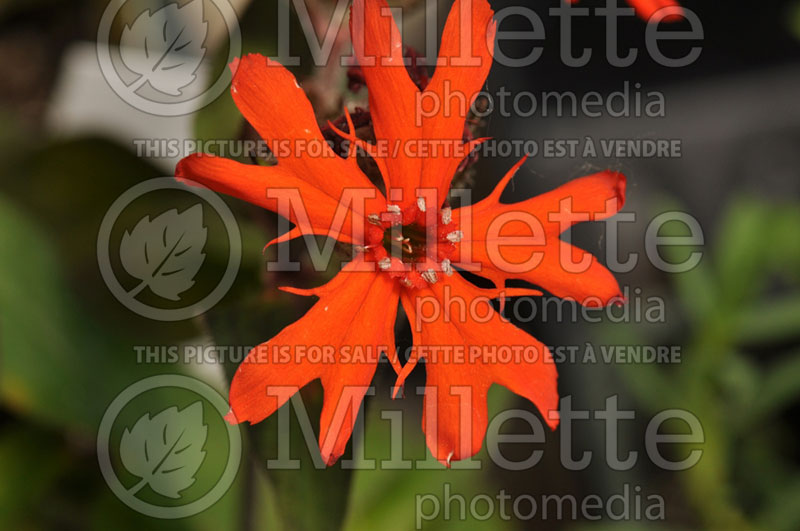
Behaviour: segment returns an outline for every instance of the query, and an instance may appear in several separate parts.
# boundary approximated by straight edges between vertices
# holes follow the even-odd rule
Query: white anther
[[[387,257],[378,261],[378,265],[381,270],[388,270],[391,266],[391,259]]]
[[[360,245],[355,245],[354,248],[355,251],[359,253],[364,252],[367,250],[367,247]]]
[[[451,242],[454,243],[460,242],[463,237],[463,232],[459,230],[448,233],[446,236],[446,239]]]
[[[444,259],[441,263],[441,267],[446,276],[452,276],[454,271],[453,270],[451,262],[449,259]]]
[[[426,212],[426,203],[424,198],[421,197],[417,199],[417,205],[420,211],[422,212]]]
[[[446,207],[441,210],[441,214],[442,224],[447,225],[451,223],[452,221],[452,210],[450,207]]]
[[[386,208],[388,212],[393,213],[399,214],[402,213],[400,206],[392,204],[387,204]]]
[[[373,224],[378,225],[382,225],[381,220],[379,215],[374,213],[369,215],[368,216],[368,221]]]
[[[408,287],[412,287],[413,284],[412,283],[410,279],[406,277],[405,277],[401,279],[401,282]]]
[[[436,272],[432,269],[429,269],[422,273],[421,274],[422,278],[428,282],[429,283],[433,284],[437,282],[438,280],[438,276]]]

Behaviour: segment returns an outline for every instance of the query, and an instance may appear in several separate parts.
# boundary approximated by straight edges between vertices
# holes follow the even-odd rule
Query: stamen
[[[429,269],[424,272],[421,275],[423,279],[432,284],[436,283],[438,280],[438,276],[436,272],[432,269]]]
[[[445,238],[452,243],[457,243],[461,241],[463,237],[463,232],[459,230],[448,233]]]
[[[441,263],[442,271],[444,272],[447,277],[452,276],[454,272],[452,266],[451,262],[449,259],[445,258]]]
[[[454,268],[450,258],[457,248],[452,245],[462,241],[464,234],[452,218],[452,209],[448,206],[438,211],[446,228],[427,227],[421,213],[427,211],[427,203],[425,197],[417,197],[415,203],[403,209],[397,204],[386,204],[386,210],[380,214],[372,214],[368,216],[369,221],[377,226],[367,230],[366,241],[354,247],[358,252],[365,251],[374,260],[379,270],[389,273],[392,278],[398,280],[403,287],[414,289],[424,288],[454,274]],[[415,268],[409,271],[408,266],[412,264],[420,265],[428,260],[437,260],[438,264],[428,262],[432,267],[423,271]],[[427,246],[431,237],[435,240],[430,249]]]
[[[451,223],[452,221],[452,211],[451,207],[446,207],[441,210],[441,215],[442,223],[443,225],[447,225]]]

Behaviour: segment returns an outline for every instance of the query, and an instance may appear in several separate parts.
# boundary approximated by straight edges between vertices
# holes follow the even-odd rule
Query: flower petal
[[[521,165],[521,160],[501,181],[490,196],[473,206],[453,211],[453,219],[463,228],[467,227],[455,264],[468,269],[470,262],[480,264],[481,270],[475,272],[490,279],[499,287],[503,287],[509,278],[519,278],[537,285],[560,297],[570,298],[589,306],[601,306],[617,300],[621,296],[618,284],[613,275],[590,254],[560,239],[559,235],[575,223],[605,219],[616,213],[624,204],[626,178],[620,173],[607,171],[576,179],[550,192],[513,204],[500,203],[499,198],[508,182]]]
[[[627,0],[628,4],[632,6],[639,17],[645,20],[649,20],[652,15],[657,11],[663,8],[668,7],[675,8],[674,13],[664,18],[663,22],[676,22],[684,19],[682,9],[679,2],[675,0]],[[566,0],[570,3],[577,3],[579,0]]]
[[[334,153],[323,137],[310,102],[293,74],[280,64],[258,54],[248,54],[232,66],[235,72],[231,87],[232,98],[245,118],[257,131],[273,152],[278,161],[298,177],[331,196],[338,198],[344,188],[374,188],[367,177]],[[379,212],[383,204],[374,207],[370,212]]]
[[[402,38],[385,0],[354,0],[351,10],[350,29],[354,50],[368,87],[369,107],[373,122],[376,139],[387,146],[388,152],[383,155],[388,175],[384,175],[389,189],[402,189],[402,200],[393,198],[391,191],[386,191],[391,203],[406,205],[416,200],[416,189],[420,186],[421,158],[408,156],[405,146],[421,137],[421,125],[416,107],[419,91],[411,79],[404,63]]]
[[[426,140],[453,142],[453,146],[463,141],[465,123],[471,106],[484,84],[492,64],[496,24],[493,18],[494,13],[486,0],[457,0],[452,6],[443,32],[437,65],[431,81],[420,96],[421,106],[430,101],[430,112],[424,108],[416,111],[426,110],[422,136]],[[450,150],[450,156],[429,157],[424,160],[421,181],[424,187],[437,188],[441,203],[447,195],[454,172],[463,157],[456,154],[458,150]]]
[[[481,448],[488,421],[486,398],[490,385],[497,383],[532,401],[553,430],[558,424],[557,372],[548,348],[536,339],[506,321],[493,310],[488,298],[478,304],[473,303],[474,287],[459,275],[454,275],[425,289],[402,293],[401,301],[412,325],[415,345],[426,347],[426,392],[423,409],[423,424],[428,446],[434,457],[448,466],[452,459],[465,459],[477,453]],[[528,354],[508,359],[492,359],[493,348],[511,347]],[[425,305],[431,302],[430,296],[445,306],[435,320],[425,319]],[[462,348],[467,357],[447,356],[444,351],[430,347]],[[461,311],[460,299],[464,301],[470,311]]]
[[[437,65],[433,78],[424,91],[420,92],[411,79],[403,62],[401,36],[385,0],[369,2],[355,0],[351,13],[351,34],[355,50],[369,90],[369,102],[377,140],[387,143],[382,162],[387,168],[388,189],[402,189],[402,199],[391,198],[391,202],[407,205],[416,199],[419,188],[435,188],[438,192],[437,201],[441,204],[447,195],[452,178],[460,162],[470,150],[462,145],[465,122],[471,105],[485,81],[492,63],[492,52],[496,27],[490,5],[484,0],[457,0],[452,7],[445,26]],[[416,153],[436,148],[437,156],[423,157]],[[448,149],[439,151],[440,142],[449,143]],[[429,145],[413,145],[417,142],[433,142]]]
[[[635,10],[638,16],[643,19],[648,20],[659,10],[667,7],[676,8],[674,13],[669,16],[664,18],[664,22],[672,22],[679,21],[683,18],[682,14],[682,10],[679,3],[674,0],[628,0],[628,2]]]
[[[380,353],[394,349],[394,328],[399,290],[397,283],[387,275],[374,272],[356,271],[364,263],[356,259],[329,283],[310,292],[320,299],[301,319],[290,325],[269,341],[252,350],[238,369],[231,384],[230,397],[233,418],[238,422],[259,422],[273,413],[298,389],[315,379],[321,379],[324,395],[320,424],[320,450],[324,461],[330,465],[343,454],[356,420],[351,406],[358,406],[372,380]],[[318,361],[309,359],[312,348],[327,349],[333,357]],[[356,348],[371,349],[374,357],[366,360],[356,357]]]
[[[351,207],[354,203],[342,203],[340,197],[333,197],[296,176],[293,170],[282,164],[267,166],[244,164],[226,158],[194,153],[179,161],[175,173],[177,180],[191,184],[199,183],[217,192],[235,197],[286,216],[296,225],[300,234],[314,234],[325,235],[347,243],[362,241],[363,218],[358,218],[354,224]],[[280,211],[278,197],[268,198],[268,190],[273,194],[283,195],[293,202],[288,212]]]

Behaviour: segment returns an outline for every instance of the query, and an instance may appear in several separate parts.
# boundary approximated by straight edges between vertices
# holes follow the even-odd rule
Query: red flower
[[[644,20],[648,20],[659,10],[665,8],[674,8],[670,15],[662,19],[666,22],[675,22],[682,19],[682,9],[679,2],[675,0],[626,0],[635,10],[637,15]],[[574,4],[580,0],[566,0]]]
[[[557,373],[547,347],[506,321],[490,304],[491,298],[542,293],[531,289],[504,288],[507,278],[522,278],[558,296],[602,306],[620,295],[616,279],[592,256],[558,238],[573,223],[612,216],[624,203],[625,177],[608,171],[577,179],[546,194],[513,204],[500,203],[501,193],[524,161],[515,164],[490,196],[469,208],[441,208],[455,170],[466,151],[422,157],[404,149],[431,141],[461,147],[467,109],[488,76],[495,28],[492,11],[485,0],[457,0],[444,28],[439,63],[424,93],[439,98],[458,93],[466,95],[465,104],[419,116],[419,92],[404,66],[399,32],[384,1],[355,0],[351,14],[351,35],[369,92],[369,105],[378,142],[401,148],[395,153],[357,139],[353,133],[340,133],[372,154],[384,178],[388,201],[358,168],[355,157],[339,158],[324,144],[311,105],[292,74],[277,63],[258,55],[246,55],[235,67],[232,96],[239,109],[273,150],[279,163],[273,166],[247,165],[212,156],[192,155],[179,162],[176,178],[189,180],[279,212],[278,194],[296,192],[308,210],[279,211],[297,225],[277,242],[305,234],[324,234],[354,245],[356,257],[330,283],[312,290],[281,289],[320,298],[307,314],[249,354],[233,378],[230,391],[231,421],[257,423],[277,410],[297,389],[319,377],[325,390],[319,437],[321,454],[331,464],[344,452],[360,404],[377,368],[377,356],[353,356],[355,347],[385,350],[402,383],[420,357],[425,357],[427,378],[423,426],[431,453],[444,464],[479,452],[487,423],[486,391],[495,382],[533,401],[553,429],[558,425]],[[394,326],[399,301],[410,320],[417,349],[403,368],[394,351]],[[494,282],[496,289],[479,289],[452,269],[480,265],[478,273]],[[499,363],[490,359],[497,348],[510,345],[526,350],[528,359]],[[433,354],[432,347],[466,349],[477,356],[459,360]],[[294,147],[321,143],[320,157],[281,148],[288,142]],[[356,189],[371,197],[361,202],[342,199],[342,191]],[[307,355],[310,346],[334,355],[317,363]],[[442,305],[440,316],[429,320],[427,313],[433,300]],[[583,260],[580,268],[568,268],[569,259]]]

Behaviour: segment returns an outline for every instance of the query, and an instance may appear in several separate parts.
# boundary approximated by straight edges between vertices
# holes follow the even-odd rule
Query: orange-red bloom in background
[[[679,2],[675,0],[626,0],[635,10],[637,15],[641,18],[647,20],[651,18],[656,12],[664,8],[673,8],[663,20],[666,22],[674,22],[682,19],[682,9]],[[576,3],[580,0],[566,0],[571,3]]]
[[[500,195],[523,161],[512,168],[489,197],[470,207],[451,209],[443,202],[464,152],[432,157],[415,157],[404,149],[386,153],[356,138],[352,129],[339,133],[362,147],[375,159],[385,181],[385,197],[360,170],[353,155],[341,159],[325,144],[319,157],[275,148],[286,142],[324,143],[311,106],[292,74],[282,66],[260,55],[247,55],[235,67],[232,95],[237,107],[276,153],[277,166],[248,165],[212,156],[192,155],[180,161],[175,175],[278,212],[280,193],[295,191],[309,210],[280,211],[297,225],[279,241],[305,234],[324,234],[355,246],[355,258],[329,283],[313,290],[283,289],[320,298],[307,314],[249,354],[231,382],[231,421],[257,423],[277,410],[295,390],[318,378],[325,390],[319,437],[322,459],[333,464],[344,452],[360,404],[377,368],[377,359],[334,359],[334,363],[314,363],[298,352],[311,346],[332,346],[337,355],[350,346],[384,348],[402,383],[420,357],[425,358],[427,377],[423,424],[430,452],[445,465],[479,452],[487,425],[487,390],[495,382],[534,402],[552,429],[558,425],[557,371],[546,346],[502,318],[490,305],[491,298],[541,293],[531,289],[506,288],[507,278],[522,278],[558,296],[603,306],[621,295],[612,274],[591,255],[558,238],[572,223],[607,218],[623,206],[625,176],[608,171],[577,179],[543,195],[513,204],[500,203]],[[455,93],[467,94],[467,104],[420,115],[418,104],[421,93],[403,65],[401,36],[384,0],[355,0],[351,12],[351,38],[368,87],[376,140],[390,146],[405,146],[431,140],[461,145],[468,106],[480,90],[491,66],[495,26],[492,10],[485,0],[457,0],[446,22],[436,71],[423,92],[440,100]],[[410,319],[416,347],[457,346],[486,349],[514,344],[537,354],[528,362],[492,363],[481,357],[463,364],[419,353],[401,367],[395,351],[394,327],[399,302]],[[453,269],[477,266],[478,274],[494,281],[495,289],[481,289]],[[468,302],[485,298],[481,311],[462,314],[457,306],[446,308],[444,300],[460,298]],[[442,313],[435,319],[417,319],[429,300],[442,301]],[[342,194],[344,190],[365,190],[365,201],[344,201]],[[293,354],[291,363],[274,363],[275,350]],[[564,265],[570,260],[582,263],[576,271]],[[499,227],[494,222],[499,216],[511,221]],[[517,245],[502,245],[511,237]]]

